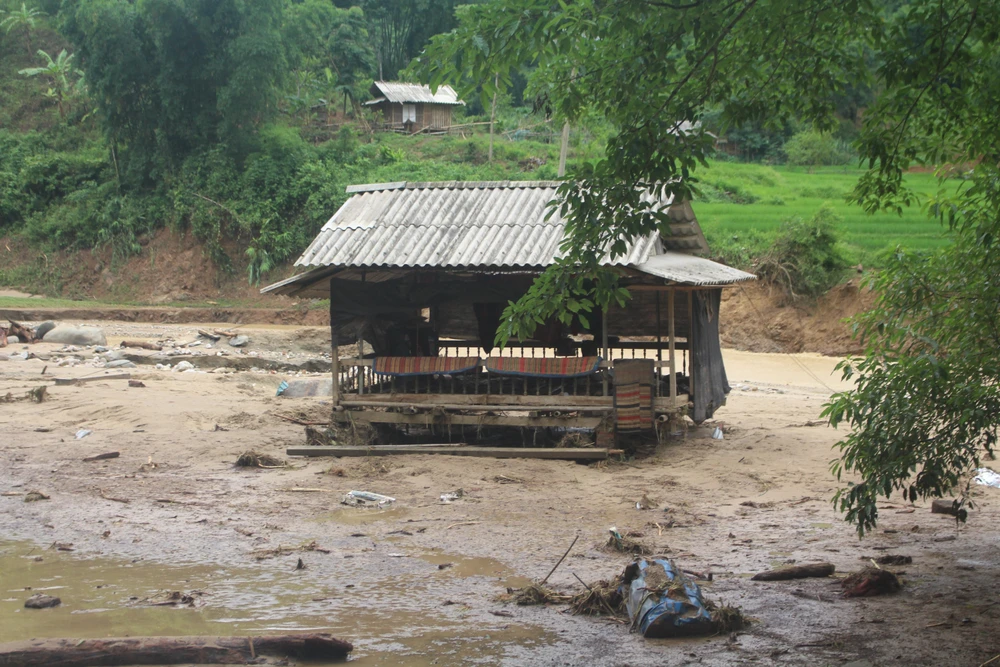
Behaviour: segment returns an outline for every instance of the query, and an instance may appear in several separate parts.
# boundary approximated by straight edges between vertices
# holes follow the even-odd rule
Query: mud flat
[[[816,422],[824,400],[843,386],[832,373],[836,358],[725,352],[733,393],[716,421],[696,428],[643,461],[584,465],[560,461],[419,456],[371,459],[286,459],[285,448],[304,444],[303,428],[275,414],[322,417],[328,409],[322,398],[288,399],[275,396],[276,386],[292,375],[276,368],[170,371],[144,363],[127,371],[143,388],[118,378],[55,386],[52,358],[0,360],[0,396],[11,395],[0,411],[0,643],[38,637],[100,637],[134,635],[249,635],[296,631],[326,632],[354,643],[353,663],[369,665],[486,664],[704,665],[757,664],[979,664],[995,656],[1000,607],[993,583],[1000,571],[997,489],[977,488],[978,504],[966,528],[924,506],[882,503],[880,530],[861,542],[828,501],[838,485],[828,471],[838,433]],[[687,569],[714,574],[705,591],[757,620],[735,636],[682,640],[644,640],[620,624],[564,613],[564,606],[516,607],[495,600],[506,588],[544,577],[577,534],[579,541],[548,584],[566,593],[583,590],[573,574],[589,582],[616,576],[629,559],[602,549],[610,526],[643,534],[641,540]],[[755,572],[796,563],[831,562],[839,574],[858,570],[873,556],[908,554],[902,592],[880,598],[843,599],[837,578],[764,583],[748,579]],[[295,364],[320,357],[325,343],[323,327],[248,328],[250,354]],[[112,349],[122,338],[191,340],[199,325],[103,323]],[[349,489],[391,495],[397,501],[383,509],[345,507],[338,502]],[[248,449],[289,461],[285,468],[235,468],[235,459]],[[87,362],[57,368],[59,377],[93,377],[104,372]],[[53,609],[24,609],[24,600],[39,591],[63,599]],[[18,400],[40,384],[48,387],[44,401]],[[55,354],[60,347],[37,344],[29,349],[39,356]],[[443,504],[439,495],[462,487],[463,498]],[[50,499],[25,502],[27,492],[38,490]],[[114,451],[119,457],[83,462],[87,458]],[[18,344],[0,351],[4,356],[25,352]],[[635,509],[643,495],[656,507]],[[710,438],[717,425],[725,431],[722,441]]]

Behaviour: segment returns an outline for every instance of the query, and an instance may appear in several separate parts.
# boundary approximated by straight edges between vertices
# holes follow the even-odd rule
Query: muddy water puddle
[[[487,610],[499,607],[487,600],[505,585],[519,585],[520,579],[498,561],[444,553],[409,551],[401,558],[385,558],[373,573],[370,564],[337,563],[336,577],[318,567],[299,572],[289,569],[284,561],[268,561],[257,567],[239,568],[123,561],[54,551],[23,542],[0,542],[0,642],[40,637],[91,637],[156,635],[245,635],[292,631],[323,631],[355,643],[351,662],[364,665],[495,664],[559,641],[553,632],[509,618],[487,615]],[[24,601],[37,591],[62,598],[62,606],[42,610],[24,609]],[[193,595],[196,606],[150,606],[170,590]]]

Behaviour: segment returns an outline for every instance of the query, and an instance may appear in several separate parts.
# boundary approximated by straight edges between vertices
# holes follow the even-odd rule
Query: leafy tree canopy
[[[478,81],[485,99],[492,96],[495,76],[506,86],[520,62],[538,62],[530,86],[545,90],[559,114],[572,119],[593,108],[615,126],[604,159],[578,170],[560,189],[557,203],[568,220],[564,260],[547,271],[520,302],[509,305],[499,339],[528,335],[545,316],[564,316],[567,303],[607,304],[628,296],[598,269],[602,254],[622,255],[629,239],[658,229],[667,233],[666,221],[640,196],[644,191],[684,198],[697,188],[696,172],[711,150],[711,140],[697,124],[710,110],[720,114],[723,125],[779,129],[795,118],[823,133],[836,129],[835,111],[848,100],[868,104],[857,147],[867,169],[851,197],[868,211],[897,210],[917,202],[902,181],[903,172],[914,165],[976,164],[963,182],[929,203],[955,237],[955,243],[930,258],[902,253],[876,280],[879,306],[857,323],[866,344],[866,356],[843,367],[857,388],[836,396],[827,411],[832,423],[851,426],[837,470],[848,482],[836,500],[862,534],[876,524],[876,498],[901,491],[910,499],[951,493],[994,447],[998,414],[997,315],[1000,275],[995,245],[1000,235],[1000,127],[994,119],[1000,96],[1000,2],[989,0],[909,0],[888,4],[867,0],[581,0],[499,0],[460,9],[457,29],[434,40],[415,66],[432,85]],[[857,91],[879,91],[871,100]],[[563,290],[583,292],[568,300]]]
[[[252,133],[275,112],[276,88],[284,69],[284,51],[280,36],[281,4],[264,0],[80,0],[65,16],[63,30],[76,46],[85,71],[88,84],[105,121],[108,137],[121,153],[120,161],[130,182],[145,183],[172,170],[188,154],[203,146],[223,142],[238,150]]]

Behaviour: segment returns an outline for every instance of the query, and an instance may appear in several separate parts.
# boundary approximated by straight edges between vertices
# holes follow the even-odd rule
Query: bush
[[[820,166],[841,165],[849,163],[853,157],[850,151],[840,144],[832,136],[813,131],[807,131],[795,134],[784,144],[784,151],[789,165],[812,166]]]
[[[756,268],[758,276],[765,280],[783,286],[793,299],[802,296],[817,297],[840,282],[849,263],[840,248],[835,226],[840,220],[829,206],[824,205],[811,220],[792,219],[782,223],[771,247],[760,259]]]

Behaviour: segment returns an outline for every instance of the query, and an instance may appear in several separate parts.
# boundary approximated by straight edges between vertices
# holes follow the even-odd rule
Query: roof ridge
[[[556,188],[562,185],[562,181],[523,180],[506,180],[504,181],[452,181],[430,182],[398,182],[348,185],[344,191],[348,194],[394,190],[433,189],[515,189],[538,188]]]

